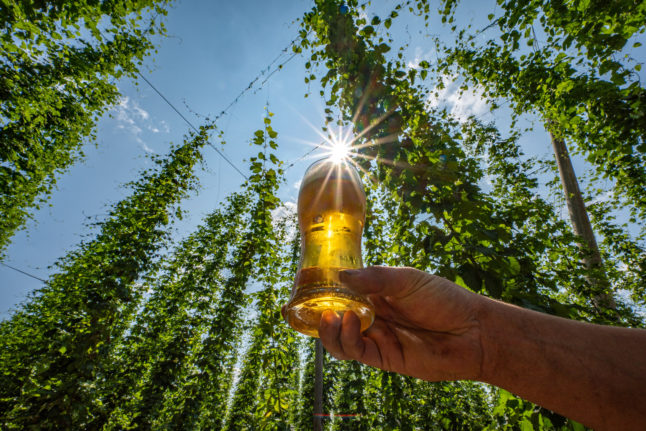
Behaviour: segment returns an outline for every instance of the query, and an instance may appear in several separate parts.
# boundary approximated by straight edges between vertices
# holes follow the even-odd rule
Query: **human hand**
[[[345,312],[342,318],[329,309],[322,314],[319,330],[321,341],[330,354],[339,359],[353,359],[375,367],[431,381],[467,379],[477,380],[481,374],[481,366],[483,358],[478,317],[478,312],[484,298],[457,285],[449,280],[411,268],[371,267],[357,270],[341,271],[341,281],[352,291],[368,296],[374,305],[376,314],[374,323],[364,334],[360,334],[360,321],[353,312]]]

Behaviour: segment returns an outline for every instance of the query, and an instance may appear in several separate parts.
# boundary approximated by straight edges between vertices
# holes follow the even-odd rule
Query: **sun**
[[[349,143],[341,141],[343,142],[334,142],[329,148],[329,157],[333,162],[337,163],[341,163],[345,161],[350,155],[350,147]]]
[[[326,144],[324,147],[326,156],[335,163],[339,164],[344,162],[350,158],[351,154],[351,149],[352,143],[348,136],[343,136],[343,133],[339,133],[339,135],[332,134],[327,140]]]

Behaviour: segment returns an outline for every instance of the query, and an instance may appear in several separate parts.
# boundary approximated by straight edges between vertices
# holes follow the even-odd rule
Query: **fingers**
[[[425,277],[432,277],[421,271],[411,268],[376,266],[360,269],[340,271],[340,280],[352,290],[361,294],[378,294],[384,296],[401,297],[406,295],[410,292],[412,288],[419,284],[419,281]]]
[[[330,310],[327,310],[322,314],[319,329],[319,335],[323,344],[330,354],[338,359],[345,360],[351,359],[362,360],[366,347],[365,341],[360,332],[360,321],[356,314],[350,311],[344,313],[343,318],[339,317],[336,313]]]
[[[342,320],[333,310],[327,310],[322,313],[319,328],[319,336],[324,346],[328,352],[338,359],[345,360],[350,358],[346,356],[341,345],[341,332]]]
[[[348,360],[352,359],[357,360],[371,366],[382,367],[382,362],[381,355],[377,343],[371,338],[362,335],[360,331],[360,321],[356,314],[351,311],[344,312],[343,319],[331,310],[326,310],[322,315],[319,330],[319,335],[324,346],[329,353],[336,358],[342,360]]]
[[[353,359],[362,359],[365,349],[365,344],[360,329],[360,320],[353,311],[347,311],[343,316],[340,334],[340,343],[345,355]]]

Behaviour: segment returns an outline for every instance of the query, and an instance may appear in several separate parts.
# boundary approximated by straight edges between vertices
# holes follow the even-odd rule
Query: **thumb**
[[[360,294],[375,294],[383,296],[402,297],[407,295],[413,286],[424,277],[430,276],[429,275],[414,268],[400,267],[373,266],[368,268],[346,270],[339,272],[340,281],[346,285],[350,290]]]

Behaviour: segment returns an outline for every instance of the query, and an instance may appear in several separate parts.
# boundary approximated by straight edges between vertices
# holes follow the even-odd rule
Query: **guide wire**
[[[311,149],[309,150],[301,156],[296,159],[293,160],[284,170],[285,172],[295,165],[298,162],[302,160],[312,153],[316,150],[322,147],[325,143],[325,141],[323,141],[315,146]]]
[[[229,109],[239,102],[243,95],[253,88],[263,75],[268,74],[260,84],[260,89],[268,81],[270,77],[280,70],[296,56],[299,52],[294,52],[287,60],[280,64],[271,72],[271,67],[301,39],[300,35],[295,38],[271,61],[267,67],[263,68],[259,74],[221,111],[214,118],[211,122],[214,123],[227,113]],[[136,74],[164,100],[189,127],[197,133],[199,133],[198,129],[157,87],[138,70],[136,70]],[[208,145],[215,150],[218,155],[222,158],[242,176],[246,181],[249,178],[220,150],[208,141]],[[108,38],[101,31],[104,38]],[[310,34],[308,32],[305,37]]]
[[[3,262],[0,262],[0,264],[15,271],[44,283],[45,285],[49,286],[48,282],[46,280],[32,274],[28,272],[12,266]]]
[[[144,75],[137,71],[137,73],[159,96],[189,125],[196,133],[200,132],[164,95],[161,91],[156,88]],[[232,167],[246,180],[248,179],[246,175],[221,151],[210,142],[207,144],[212,148]]]

